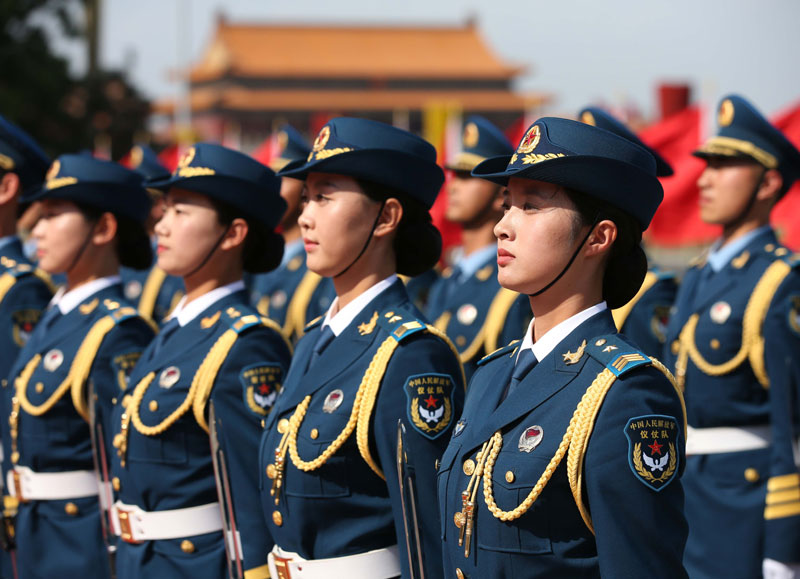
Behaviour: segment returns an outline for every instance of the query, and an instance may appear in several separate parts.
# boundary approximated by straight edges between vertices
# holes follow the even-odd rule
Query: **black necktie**
[[[531,348],[526,348],[519,354],[511,379],[501,400],[501,402],[506,398],[512,394],[522,380],[531,370],[536,365],[537,360]]]
[[[325,326],[322,330],[314,346],[312,355],[309,366],[317,360],[325,349],[336,336],[330,326]]]

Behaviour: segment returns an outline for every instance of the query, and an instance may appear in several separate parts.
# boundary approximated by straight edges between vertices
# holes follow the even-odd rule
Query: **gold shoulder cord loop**
[[[167,275],[166,272],[157,266],[154,266],[148,275],[144,285],[137,309],[142,316],[147,319],[152,319],[158,295]]]
[[[502,287],[493,300],[488,310],[484,327],[485,347],[485,353],[494,352],[498,347],[498,340],[503,329],[509,311],[518,297],[519,293],[503,288]]]
[[[14,276],[7,272],[4,272],[0,277],[0,302],[3,300],[5,296],[11,288],[15,284],[17,280]]]
[[[304,329],[306,325],[306,316],[309,304],[314,292],[323,278],[309,269],[304,275],[296,289],[287,308],[287,313],[285,322],[282,332],[289,339],[294,333],[299,339],[304,333]]]
[[[635,306],[646,292],[652,288],[658,280],[658,277],[654,272],[648,271],[639,290],[631,300],[621,307],[612,310],[612,314],[617,330],[620,332],[628,317]]]
[[[676,376],[678,385],[683,391],[689,358],[704,373],[711,376],[719,376],[727,374],[739,367],[748,358],[753,371],[760,384],[766,388],[770,385],[766,372],[763,354],[764,340],[762,333],[763,323],[772,300],[781,283],[791,270],[791,266],[780,259],[769,266],[755,287],[745,309],[742,326],[742,343],[740,349],[732,359],[722,364],[712,364],[703,357],[696,345],[695,334],[699,319],[699,314],[693,313],[679,334],[679,348],[676,364]]]

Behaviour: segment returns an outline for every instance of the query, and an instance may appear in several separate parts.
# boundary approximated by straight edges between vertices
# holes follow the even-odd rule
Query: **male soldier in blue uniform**
[[[639,291],[628,303],[612,312],[618,329],[650,356],[661,357],[669,315],[677,290],[675,275],[671,272],[663,271],[656,267],[650,267]],[[667,161],[656,151],[647,145],[622,123],[602,109],[595,107],[586,107],[579,114],[579,120],[587,124],[599,127],[627,139],[648,150],[656,161],[656,176],[661,177],[673,176],[673,170]]]
[[[503,218],[497,223],[499,283],[527,295],[535,317],[522,338],[482,359],[470,385],[463,413],[438,468],[438,493],[445,568],[442,577],[466,579],[497,577],[520,579],[683,577],[682,553],[687,534],[680,477],[684,461],[685,414],[681,395],[665,368],[617,333],[610,310],[627,302],[637,292],[648,266],[639,242],[663,195],[652,156],[645,149],[606,131],[567,119],[541,118],[530,127],[514,154],[485,160],[472,173],[506,186]]]
[[[0,116],[0,318],[4,328],[0,336],[0,375],[2,387],[0,394],[0,416],[7,416],[13,394],[13,386],[9,388],[7,377],[17,355],[26,342],[52,295],[51,286],[41,273],[35,270],[25,256],[16,229],[21,195],[34,190],[41,185],[50,161],[29,135]],[[5,523],[0,531],[4,536],[3,546],[11,551],[13,538],[7,535],[13,528],[13,514],[16,509],[16,500],[6,495],[4,502]],[[0,430],[2,434],[3,452],[1,456],[10,457],[7,420],[0,420]],[[9,553],[2,553],[2,577],[13,577]]]
[[[431,289],[426,314],[438,329],[444,331],[457,347],[468,379],[475,370],[477,361],[484,355],[507,343],[522,332],[530,317],[529,307],[525,297],[501,288],[497,282],[496,241],[492,229],[502,215],[501,187],[493,183],[470,176],[470,171],[479,163],[488,157],[512,154],[513,148],[501,131],[484,118],[472,115],[467,119],[462,132],[462,151],[445,166],[454,173],[448,187],[448,201],[445,218],[461,225],[462,243],[452,267],[446,270],[441,278]]]
[[[274,271],[252,276],[250,281],[251,301],[261,314],[267,316],[281,326],[284,334],[294,341],[301,336],[305,325],[323,313],[330,304],[334,296],[331,282],[307,270],[305,262],[305,253],[299,225],[297,220],[301,212],[300,201],[303,182],[290,176],[283,176],[281,182],[281,196],[286,202],[288,207],[280,225],[285,242],[284,255],[280,266]],[[270,167],[275,173],[290,165],[299,165],[306,161],[311,149],[304,137],[290,125],[284,125],[278,133],[279,153],[270,163]]]
[[[787,249],[781,246],[769,224],[770,210],[800,175],[800,152],[746,100],[732,94],[721,101],[718,111],[719,132],[694,153],[708,163],[699,180],[701,217],[705,222],[722,225],[722,236],[704,257],[684,275],[669,324],[664,359],[685,391],[689,427],[685,476],[686,512],[690,527],[685,563],[692,578],[749,577],[794,578],[800,570],[800,478],[792,449],[798,432],[797,405],[800,364],[800,275]]]
[[[136,270],[124,267],[119,271],[123,281],[125,297],[133,303],[137,303],[140,314],[160,325],[185,293],[183,282],[179,277],[168,275],[154,263],[150,269]],[[129,166],[141,174],[145,180],[151,180],[169,177],[169,171],[162,165],[154,151],[146,145],[135,145],[130,152]],[[146,226],[152,237],[153,227],[163,214],[163,201],[161,192],[154,189],[147,189],[154,203]]]

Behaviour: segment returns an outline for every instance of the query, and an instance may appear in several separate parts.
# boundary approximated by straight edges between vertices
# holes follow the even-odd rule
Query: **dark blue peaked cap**
[[[48,156],[28,134],[0,115],[0,169],[17,174],[21,182],[21,189],[23,194],[39,187],[44,179],[50,160]]]
[[[444,181],[444,174],[436,163],[436,149],[423,139],[408,132],[380,122],[365,119],[340,117],[333,119],[322,128],[305,163],[297,167],[289,167],[278,174],[304,180],[312,172],[340,174],[385,185],[404,192],[430,209]]]
[[[304,137],[295,129],[288,124],[281,127],[277,134],[279,153],[272,160],[269,165],[272,170],[277,172],[285,168],[290,162],[305,161],[311,151],[311,147]]]
[[[634,217],[645,230],[663,197],[663,189],[656,176],[656,161],[648,151],[630,141],[605,130],[577,121],[551,117],[543,117],[530,126],[513,155],[488,159],[474,169],[471,174],[506,186],[511,176],[556,184],[585,194],[610,204]]]
[[[271,230],[278,225],[287,207],[286,202],[279,196],[280,181],[271,169],[247,155],[220,145],[208,143],[198,143],[191,147],[181,158],[171,177],[164,179],[148,181],[146,186],[165,191],[175,187],[203,194],[232,206],[241,211],[247,216],[251,216]]]
[[[147,180],[167,179],[170,175],[170,171],[162,164],[157,155],[148,145],[138,144],[131,149],[129,159],[130,168],[138,172]]]
[[[41,187],[30,194],[26,194],[22,200],[26,202],[48,199],[62,199],[86,205],[143,223],[149,214],[151,203],[143,184],[143,179],[141,175],[114,162],[103,160],[80,154],[69,154],[61,156],[54,161],[47,172],[45,180]]]
[[[445,168],[456,171],[470,171],[481,162],[488,158],[503,155],[510,155],[514,152],[514,148],[502,131],[486,119],[480,116],[474,115],[467,118],[464,124],[461,139],[461,150],[454,159],[446,164]]]
[[[579,120],[587,124],[599,127],[631,141],[644,148],[649,151],[656,161],[656,175],[660,177],[672,176],[674,172],[670,164],[655,150],[647,145],[633,132],[624,124],[607,112],[602,109],[595,107],[587,107],[582,109],[579,115]]]
[[[730,95],[722,99],[718,109],[717,121],[719,128],[718,133],[699,148],[693,155],[703,158],[716,156],[750,158],[768,169],[777,169],[783,177],[784,188],[788,188],[792,183],[800,177],[800,152],[782,133],[765,119],[747,100],[737,95]]]

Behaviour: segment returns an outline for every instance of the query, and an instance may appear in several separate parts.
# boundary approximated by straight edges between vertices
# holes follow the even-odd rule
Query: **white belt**
[[[194,507],[159,511],[145,511],[134,505],[127,505],[118,501],[114,505],[114,510],[116,514],[114,524],[118,526],[119,536],[127,542],[135,543],[148,540],[158,540],[173,539],[221,531],[223,527],[220,506],[217,502]]]
[[[333,558],[310,560],[304,559],[295,553],[285,551],[276,545],[268,557],[268,565],[272,579],[331,579],[336,578],[359,579],[388,579],[400,576],[401,572],[397,545],[360,554]]]
[[[768,448],[771,444],[772,438],[771,428],[767,425],[739,427],[724,427],[698,428],[688,427],[686,446],[686,455],[709,454],[735,452]]]
[[[36,473],[28,467],[16,466],[7,473],[7,485],[11,495],[22,501],[37,500],[61,500],[82,498],[98,495],[98,482],[94,471],[81,471]]]

